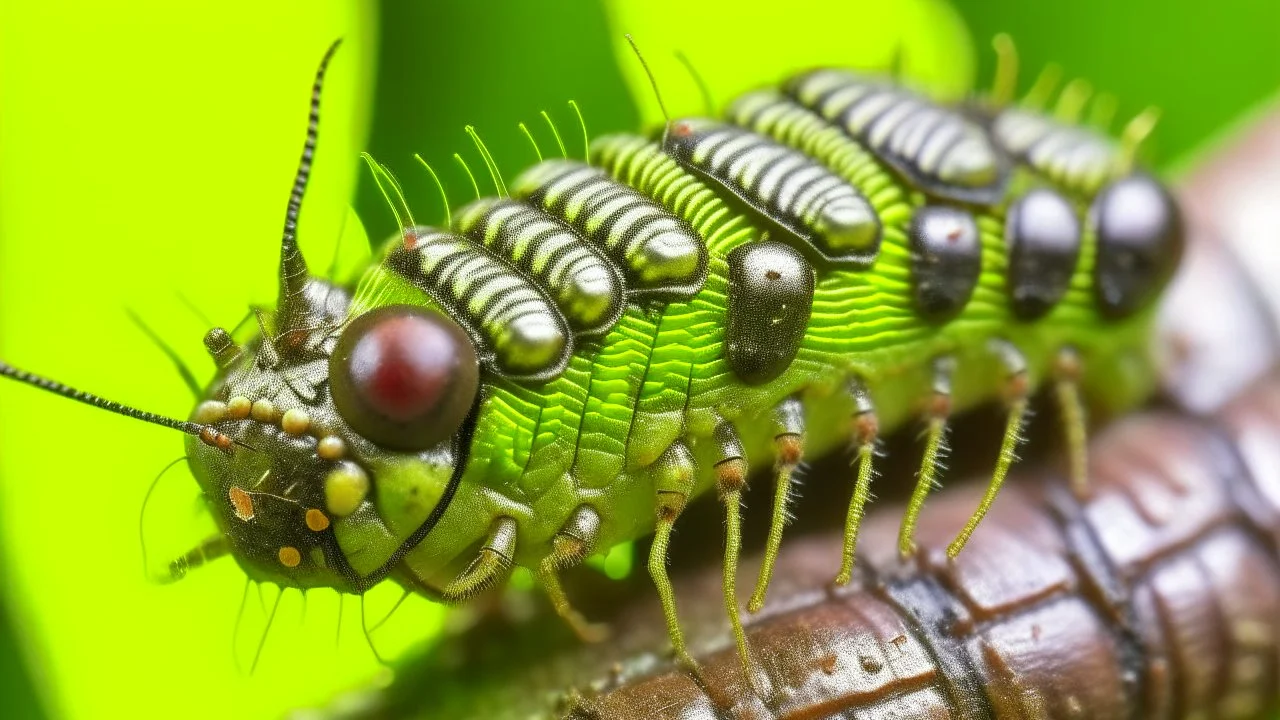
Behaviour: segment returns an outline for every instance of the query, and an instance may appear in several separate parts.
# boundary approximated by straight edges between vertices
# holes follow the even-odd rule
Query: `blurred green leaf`
[[[395,173],[420,223],[440,225],[444,214],[435,184],[412,156],[417,152],[438,171],[454,206],[474,199],[471,182],[451,155],[460,153],[474,172],[482,193],[493,194],[493,187],[479,154],[463,129],[473,124],[509,182],[518,171],[537,160],[532,147],[517,125],[524,121],[545,153],[551,154],[556,143],[539,113],[545,110],[554,120],[571,156],[582,157],[581,128],[567,101],[577,100],[592,135],[635,128],[636,114],[612,57],[604,15],[599,4],[563,1],[495,4],[453,0],[425,3],[406,0],[383,1],[378,81],[368,150]],[[375,245],[396,231],[395,222],[368,174],[362,172],[356,205]]]
[[[1020,0],[954,0],[957,9],[971,28],[978,51],[979,78],[990,78],[995,64],[989,41],[998,31],[1012,34],[1021,55],[1022,89],[1027,88],[1040,70],[1050,61],[1064,66],[1065,76],[1087,78],[1097,90],[1113,94],[1119,99],[1119,124],[1151,104],[1163,109],[1163,118],[1149,144],[1151,157],[1159,168],[1167,166],[1280,88],[1280,3],[1255,0],[1221,0],[1210,4],[1199,0],[1075,0],[1069,3],[1027,2]]]
[[[180,353],[202,382],[212,374],[199,339],[208,326],[179,300],[179,292],[216,323],[234,326],[250,301],[272,301],[284,212],[306,125],[307,101],[316,64],[335,37],[346,38],[327,79],[318,159],[301,218],[300,238],[317,271],[326,268],[346,210],[365,128],[374,25],[366,6],[344,0],[178,4],[149,0],[127,4],[7,2],[0,11],[0,358],[163,414],[187,417],[192,399],[170,363],[130,321],[125,308],[133,308]],[[219,563],[177,585],[158,587],[143,581],[139,563],[138,514],[148,482],[164,464],[182,455],[182,437],[5,382],[0,387],[0,518],[6,574],[1,591],[15,619],[20,647],[51,715],[73,717],[209,717],[274,716],[380,672],[352,622],[344,660],[336,662],[333,594],[313,594],[309,622],[300,630],[298,594],[287,597],[256,678],[237,670],[231,651],[244,576],[233,562]],[[169,524],[192,523],[196,490],[188,475],[175,471],[164,484],[183,493]],[[251,657],[263,623],[254,594],[239,641],[241,658]]]

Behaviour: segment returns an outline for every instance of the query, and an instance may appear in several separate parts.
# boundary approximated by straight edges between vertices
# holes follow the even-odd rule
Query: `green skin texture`
[[[711,263],[704,288],[691,299],[648,308],[632,305],[603,339],[579,343],[568,369],[553,381],[529,386],[489,374],[461,484],[436,528],[404,557],[402,569],[436,588],[473,557],[495,517],[506,516],[518,522],[515,563],[534,568],[551,550],[551,540],[578,506],[589,503],[602,517],[594,552],[652,533],[655,523],[655,482],[661,454],[682,439],[699,461],[691,499],[714,488],[719,448],[710,436],[720,421],[731,421],[742,436],[750,467],[760,469],[772,465],[773,408],[789,395],[800,394],[807,410],[806,452],[811,458],[849,446],[853,406],[843,387],[854,376],[869,388],[883,432],[910,425],[930,394],[933,358],[948,354],[956,360],[952,394],[956,412],[1000,397],[1007,374],[989,342],[1008,340],[1025,355],[1032,389],[1049,379],[1060,349],[1075,348],[1084,368],[1080,388],[1089,407],[1104,415],[1126,411],[1152,394],[1155,380],[1150,354],[1151,308],[1120,320],[1104,319],[1096,310],[1092,277],[1096,244],[1086,221],[1080,259],[1066,295],[1047,315],[1029,323],[1015,320],[1008,300],[1003,216],[1006,207],[974,211],[983,238],[982,274],[972,298],[957,316],[941,324],[924,321],[914,310],[906,229],[913,210],[926,200],[862,151],[824,142],[801,133],[791,144],[805,147],[862,190],[883,219],[884,237],[879,257],[871,270],[819,270],[812,315],[797,357],[783,374],[762,386],[745,386],[730,372],[723,357],[728,253],[736,246],[759,239],[764,228],[659,151],[657,142],[622,136],[594,140],[591,161],[687,220],[707,241]],[[353,313],[388,303],[433,304],[429,297],[391,273],[376,266],[368,271],[354,300]],[[411,458],[388,454],[373,473],[376,492],[422,484],[426,496],[437,497],[444,478],[418,468]],[[386,558],[426,514],[420,505],[407,514],[395,512],[379,496],[375,503],[389,528],[374,555]],[[1016,171],[1009,199],[1042,180],[1021,169]],[[1075,197],[1083,221],[1090,198]]]
[[[1086,221],[1081,254],[1067,294],[1049,313],[1030,323],[1015,319],[1009,301],[1003,219],[1008,203],[1044,180],[1018,168],[1002,208],[972,209],[982,236],[982,272],[971,299],[956,316],[942,323],[920,318],[914,303],[906,226],[926,199],[833,127],[801,118],[755,127],[819,160],[862,191],[884,224],[880,254],[871,269],[818,269],[812,313],[796,358],[783,374],[762,385],[746,386],[730,371],[723,355],[729,254],[737,246],[763,238],[767,224],[679,166],[652,140],[636,136],[611,136],[593,141],[592,162],[686,220],[708,244],[708,274],[703,288],[690,299],[666,303],[632,304],[606,336],[578,340],[569,367],[558,377],[539,385],[484,372],[475,425],[458,488],[436,526],[413,548],[403,548],[436,508],[455,469],[447,445],[416,453],[390,451],[357,435],[327,397],[308,407],[313,429],[301,438],[285,437],[277,422],[238,421],[217,426],[261,451],[223,453],[188,439],[192,468],[240,564],[253,577],[295,587],[350,586],[327,562],[301,517],[306,507],[324,507],[325,478],[336,464],[315,458],[315,442],[327,433],[346,440],[347,456],[371,477],[368,499],[350,516],[330,518],[342,557],[364,578],[406,549],[389,576],[418,591],[440,589],[472,560],[499,516],[517,522],[514,562],[533,569],[552,551],[552,540],[580,505],[591,505],[602,521],[591,550],[597,553],[654,531],[659,483],[669,490],[674,470],[661,456],[682,441],[696,458],[697,472],[682,488],[690,500],[713,489],[721,448],[711,437],[718,423],[731,422],[741,436],[750,468],[765,469],[773,462],[774,408],[788,396],[799,395],[806,409],[806,451],[811,458],[850,446],[854,407],[845,387],[855,377],[869,389],[882,432],[910,425],[931,395],[934,359],[948,355],[956,361],[952,383],[954,411],[1001,398],[1009,375],[991,342],[1005,340],[1023,353],[1032,390],[1047,381],[1062,348],[1074,348],[1082,364],[1081,392],[1095,412],[1118,414],[1148,398],[1156,384],[1149,349],[1152,306],[1119,321],[1099,315],[1092,283],[1096,242]],[[209,397],[258,396],[272,387],[278,413],[303,405],[272,365],[254,362],[262,343],[254,339],[238,365],[221,373]],[[431,297],[380,264],[365,270],[346,317],[389,304],[436,306]],[[232,485],[295,499],[290,506],[263,497],[254,522],[240,520],[228,499]],[[300,548],[304,561],[295,569],[282,566],[275,553],[285,545]],[[1074,196],[1077,211],[1085,221],[1091,197]],[[341,315],[322,327],[319,336],[340,331]],[[517,196],[532,191],[519,177],[511,185]],[[264,471],[274,466],[281,471],[260,487]],[[294,465],[308,468],[300,479],[289,475]]]

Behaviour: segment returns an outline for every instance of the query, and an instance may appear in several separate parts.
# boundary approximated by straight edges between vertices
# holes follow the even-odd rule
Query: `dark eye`
[[[454,321],[434,310],[410,306],[389,306],[369,311],[352,321],[342,333],[330,360],[330,376],[333,398],[338,411],[357,433],[380,445],[399,450],[428,449],[455,434],[472,407],[478,387],[478,360],[470,338]]]

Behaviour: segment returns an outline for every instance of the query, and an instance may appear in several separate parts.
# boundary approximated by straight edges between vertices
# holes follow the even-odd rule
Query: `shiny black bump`
[[[1009,260],[1008,285],[1014,314],[1020,319],[1029,320],[1042,316],[1055,306],[1066,293],[1078,261],[1081,245],[1081,225],[1073,206],[1057,192],[1042,188],[1032,190],[1012,204],[1006,216],[1005,237]]]
[[[1094,201],[1091,212],[1091,221],[1099,244],[1094,278],[1096,298],[1101,312],[1108,317],[1119,318],[1140,310],[1151,302],[1170,278],[1181,257],[1185,243],[1183,223],[1177,204],[1167,190],[1157,181],[1145,174],[1136,174],[1118,180],[1105,187]]]
[[[911,222],[909,233],[912,256],[912,271],[917,307],[927,319],[943,319],[960,311],[970,298],[976,286],[981,268],[981,242],[977,225],[972,215],[963,209],[946,206],[925,206],[916,210]]]
[[[810,315],[815,286],[815,273],[798,251],[781,242],[758,242],[737,247],[728,254],[729,282],[725,345],[725,358],[733,373],[746,384],[757,385],[769,382],[785,372],[798,352]]]

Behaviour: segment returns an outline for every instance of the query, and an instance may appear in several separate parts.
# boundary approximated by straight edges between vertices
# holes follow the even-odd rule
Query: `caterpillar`
[[[1280,359],[1274,308],[1255,282],[1259,272],[1239,259],[1271,239],[1238,223],[1245,213],[1229,189],[1266,184],[1257,174],[1280,125],[1264,121],[1180,181],[1178,196],[1188,200],[1188,261],[1163,301],[1156,335],[1163,340],[1203,332],[1194,308],[1245,321],[1250,331],[1196,338],[1198,352],[1217,358],[1225,346],[1263,361],[1232,373],[1235,390],[1222,393],[1222,367],[1184,356],[1161,372],[1164,391],[1176,394],[1179,411],[1152,410],[1116,423],[1089,440],[1094,492],[1082,502],[1060,487],[1060,470],[1042,463],[1024,471],[989,516],[971,548],[950,564],[943,560],[950,524],[965,516],[987,481],[979,475],[944,490],[921,525],[922,562],[902,566],[893,556],[892,539],[900,508],[880,504],[869,514],[860,570],[852,587],[830,590],[828,570],[842,543],[839,532],[807,522],[808,535],[783,547],[770,608],[748,624],[749,638],[782,691],[761,700],[742,682],[717,603],[718,569],[697,565],[681,569],[674,581],[693,629],[689,639],[712,681],[701,688],[659,657],[665,634],[654,598],[590,600],[621,632],[609,643],[581,647],[539,621],[485,623],[400,663],[391,687],[369,687],[334,704],[320,716],[400,718],[431,713],[461,718],[713,716],[916,717],[938,708],[942,717],[1078,716],[1096,718],[1224,716],[1262,719],[1275,716],[1277,676],[1253,670],[1280,662],[1280,628],[1274,620],[1280,602],[1274,488],[1276,360]],[[841,464],[825,463],[809,472],[820,499],[829,498]],[[934,599],[959,612],[966,622],[917,623]],[[958,644],[967,663],[944,664],[940,649]],[[900,636],[926,655],[898,654]],[[912,585],[929,589],[919,595],[902,592]]]
[[[715,490],[726,511],[724,598],[745,673],[755,678],[736,599],[740,499],[751,467],[773,463],[775,500],[767,555],[748,609],[762,607],[785,524],[792,476],[803,459],[852,443],[857,457],[838,583],[849,583],[879,435],[920,417],[927,428],[923,461],[896,543],[900,555],[911,556],[919,510],[939,476],[950,415],[986,400],[1004,401],[1009,413],[989,490],[948,548],[958,555],[996,496],[1016,452],[1030,392],[1051,383],[1063,404],[1076,489],[1082,493],[1086,401],[1112,413],[1145,399],[1155,382],[1146,357],[1152,302],[1177,263],[1182,241],[1177,206],[1156,179],[1134,168],[1135,146],[1150,129],[1150,115],[1138,116],[1119,144],[1088,134],[1091,152],[1080,151],[1079,98],[1065,93],[1051,117],[1036,90],[1013,109],[1012,46],[1003,42],[1003,82],[987,101],[956,108],[935,103],[887,79],[841,70],[816,70],[736,100],[720,118],[676,118],[652,135],[596,137],[588,161],[544,160],[507,185],[495,176],[499,196],[461,209],[442,229],[407,222],[353,291],[311,275],[295,233],[318,139],[321,88],[334,43],[315,74],[308,130],[282,233],[277,307],[257,314],[258,334],[246,341],[215,327],[204,340],[219,369],[203,401],[186,421],[144,412],[0,363],[0,375],[92,405],[185,432],[190,465],[220,532],[170,564],[171,577],[228,554],[255,580],[360,593],[387,579],[440,601],[459,602],[500,581],[515,563],[533,569],[559,613],[586,637],[597,633],[571,606],[557,579],[562,569],[618,542],[653,533],[649,569],[662,600],[674,652],[695,676],[698,667],[685,646],[664,561],[675,523],[688,501]],[[390,173],[371,161],[390,198],[398,198]]]

